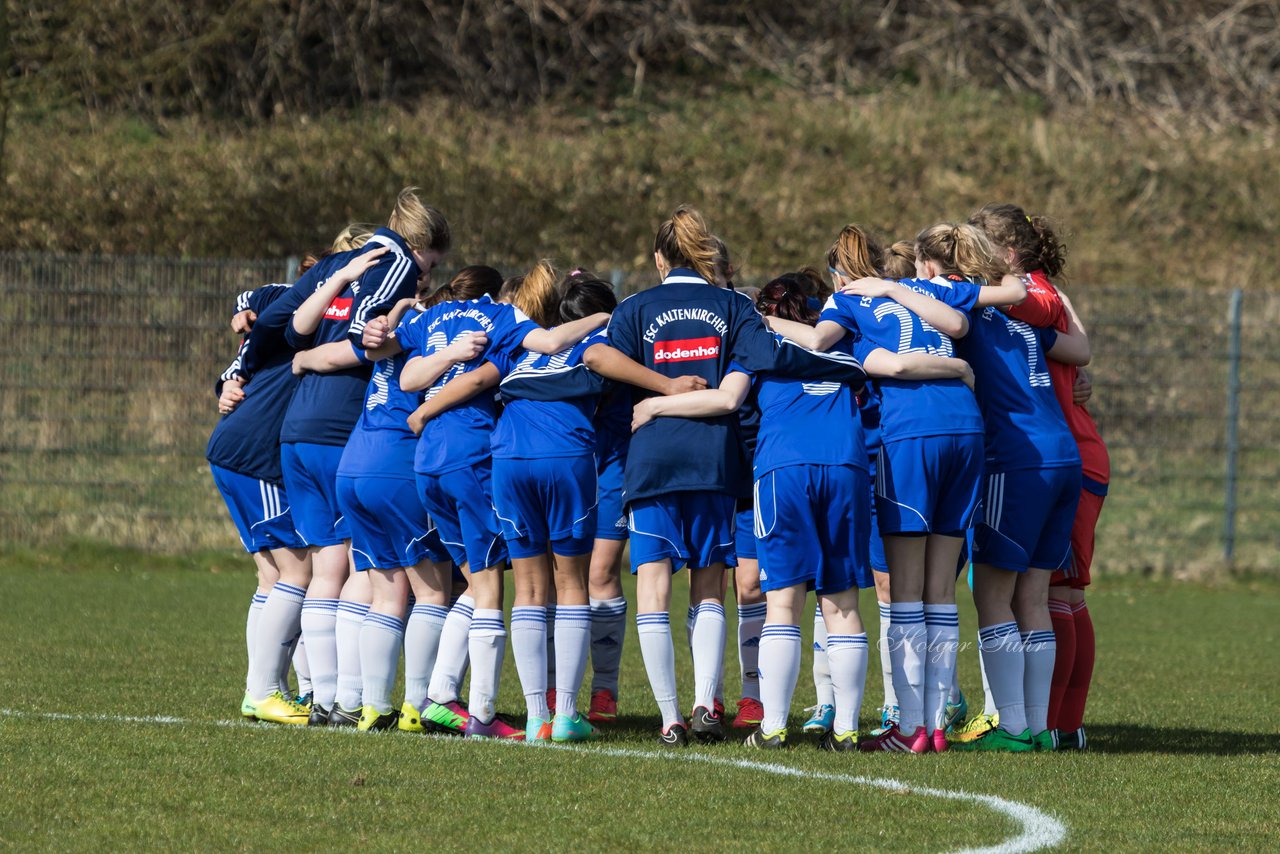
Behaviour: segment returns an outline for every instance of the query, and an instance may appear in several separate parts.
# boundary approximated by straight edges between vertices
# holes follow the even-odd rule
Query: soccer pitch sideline
[[[550,748],[384,733],[279,728],[237,720],[244,666],[243,615],[253,584],[247,559],[221,554],[159,558],[95,545],[36,551],[0,548],[0,628],[9,641],[0,662],[0,848],[54,850],[120,848],[359,850],[430,848],[527,851],[722,848],[913,851],[1070,849],[1273,850],[1280,825],[1280,729],[1273,650],[1279,640],[1280,580],[1266,578],[1200,584],[1103,577],[1089,596],[1098,635],[1098,664],[1087,719],[1091,750],[1083,754],[823,755],[802,738],[786,752],[757,753],[734,743],[660,754],[654,741],[655,713],[632,629],[628,633],[619,719],[596,746]],[[973,705],[982,702],[973,644],[961,656],[961,681]],[[511,655],[507,656],[500,710],[524,713]],[[805,660],[791,728],[798,737],[801,707],[814,701]],[[862,724],[868,730],[881,695],[873,660]],[[688,650],[677,644],[683,703],[690,698]],[[961,590],[962,633],[967,641],[976,633],[972,607]],[[737,698],[736,656],[730,652],[727,696]],[[873,625],[877,614],[869,591],[862,610]]]

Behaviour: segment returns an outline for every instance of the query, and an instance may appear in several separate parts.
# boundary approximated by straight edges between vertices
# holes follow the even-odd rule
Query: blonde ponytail
[[[696,209],[688,205],[680,205],[670,219],[662,223],[655,238],[654,251],[661,254],[672,267],[687,266],[709,282],[716,281],[716,265],[718,253],[717,239],[711,234],[703,217]]]
[[[362,223],[349,223],[335,238],[331,247],[333,253],[345,252],[363,247],[376,230],[376,226]]]
[[[993,246],[982,231],[972,225],[947,222],[935,225],[920,232],[916,239],[916,257],[923,261],[932,261],[938,264],[943,274],[961,275],[965,278],[980,284],[997,281],[1008,271],[1006,265],[996,256]]]
[[[411,249],[417,252],[433,250],[442,254],[451,248],[451,232],[447,221],[442,213],[433,207],[424,205],[418,197],[416,187],[407,187],[399,193],[395,206],[388,220],[388,227],[402,237]]]
[[[541,326],[546,327],[556,325],[559,317],[560,294],[557,285],[557,274],[550,260],[542,259],[522,279],[511,298],[513,304]]]
[[[828,251],[827,260],[828,266],[837,270],[843,275],[855,280],[866,277],[876,277],[881,275],[883,264],[883,250],[879,243],[857,224],[848,224],[842,230]]]

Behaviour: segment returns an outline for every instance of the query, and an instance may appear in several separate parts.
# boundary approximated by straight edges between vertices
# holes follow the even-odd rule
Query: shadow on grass
[[[1280,734],[1230,732],[1178,727],[1159,727],[1130,724],[1085,724],[1090,749],[1103,753],[1117,753],[1190,754],[1230,756],[1235,755],[1280,753]]]

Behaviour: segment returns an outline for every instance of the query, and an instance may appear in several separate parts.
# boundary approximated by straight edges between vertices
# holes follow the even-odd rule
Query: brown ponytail
[[[883,274],[887,279],[906,279],[915,277],[915,246],[909,241],[897,241],[888,247],[884,252]]]
[[[543,259],[522,279],[511,296],[511,302],[518,308],[541,326],[548,327],[555,325],[559,317],[560,294],[557,287],[557,274],[549,260]]]
[[[661,254],[668,264],[674,267],[683,266],[691,269],[709,282],[715,282],[717,250],[716,240],[710,232],[701,214],[693,206],[681,205],[675,211],[670,219],[662,223],[655,237],[654,251]]]
[[[1064,268],[1067,248],[1057,237],[1048,218],[1041,216],[1030,216],[1021,208],[1012,204],[988,204],[973,215],[968,222],[981,230],[998,249],[1013,249],[1014,262],[1020,273],[1041,270],[1051,278],[1058,277]]]
[[[991,243],[982,231],[972,225],[947,222],[928,227],[917,235],[915,247],[916,257],[923,261],[932,261],[938,264],[943,274],[960,275],[979,284],[998,281],[1008,270],[1002,260],[997,258]]]
[[[884,254],[881,245],[857,224],[848,224],[842,230],[828,251],[827,256],[828,267],[836,269],[843,275],[852,279],[881,276]]]
[[[498,294],[503,284],[503,278],[499,271],[491,267],[480,265],[473,265],[460,269],[449,282],[439,288],[422,302],[425,309],[444,302],[473,300],[485,295],[492,297]]]

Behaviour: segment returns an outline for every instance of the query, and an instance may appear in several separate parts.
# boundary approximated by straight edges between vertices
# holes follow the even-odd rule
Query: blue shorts
[[[620,541],[628,538],[627,518],[622,498],[624,471],[629,443],[621,442],[599,451],[601,455],[596,459],[597,473],[597,523],[595,538]]]
[[[878,526],[882,535],[932,533],[959,536],[971,525],[977,503],[984,461],[984,441],[981,435],[967,434],[955,436],[932,436],[889,441],[882,446],[877,462],[876,498]]]
[[[755,521],[753,508],[736,512],[735,551],[738,559],[757,560],[758,553],[755,532]]]
[[[491,460],[486,459],[475,466],[457,470],[440,475],[417,474],[418,494],[423,506],[434,522],[441,541],[457,565],[467,564],[470,571],[480,571],[507,562],[507,550],[492,503],[491,490]]]
[[[671,559],[673,572],[686,565],[695,569],[717,564],[737,565],[734,545],[736,500],[731,496],[715,492],[687,491],[671,493],[633,501],[629,503],[630,559],[632,573],[636,573],[641,565]]]
[[[1076,466],[988,473],[984,479],[981,521],[974,535],[974,563],[988,564],[1002,569],[1021,572],[1030,567],[1048,570],[1065,570],[1071,566],[1071,536],[1082,480],[1081,469]]]
[[[874,585],[868,554],[870,526],[870,499],[868,472],[856,466],[792,465],[770,471],[755,482],[755,530],[759,551],[761,589],[766,592],[803,584],[821,594],[839,593],[853,587],[866,588]]]
[[[339,446],[304,443],[287,443],[281,445],[281,458],[284,483],[291,500],[291,508],[296,531],[309,547],[323,547],[339,544],[350,538],[351,534],[337,501],[336,490],[336,473],[344,448]]]
[[[875,485],[876,475],[875,460],[871,462],[869,491],[870,501],[870,522],[868,543],[869,547],[869,562],[872,570],[882,572],[888,572],[887,558],[885,554],[883,540],[880,532],[875,499]]]
[[[411,567],[429,558],[427,540],[434,528],[419,499],[414,482],[374,476],[338,476],[337,481],[337,499],[352,532],[351,543],[354,565],[357,571]]]
[[[221,493],[245,549],[250,553],[279,548],[303,549],[307,546],[295,530],[286,490],[274,484],[210,464],[215,484]]]
[[[549,546],[555,554],[568,557],[589,554],[592,550],[597,528],[596,511],[596,467],[594,454],[579,457],[530,459],[494,459],[492,466],[493,505],[511,558],[528,558],[546,555]]]

